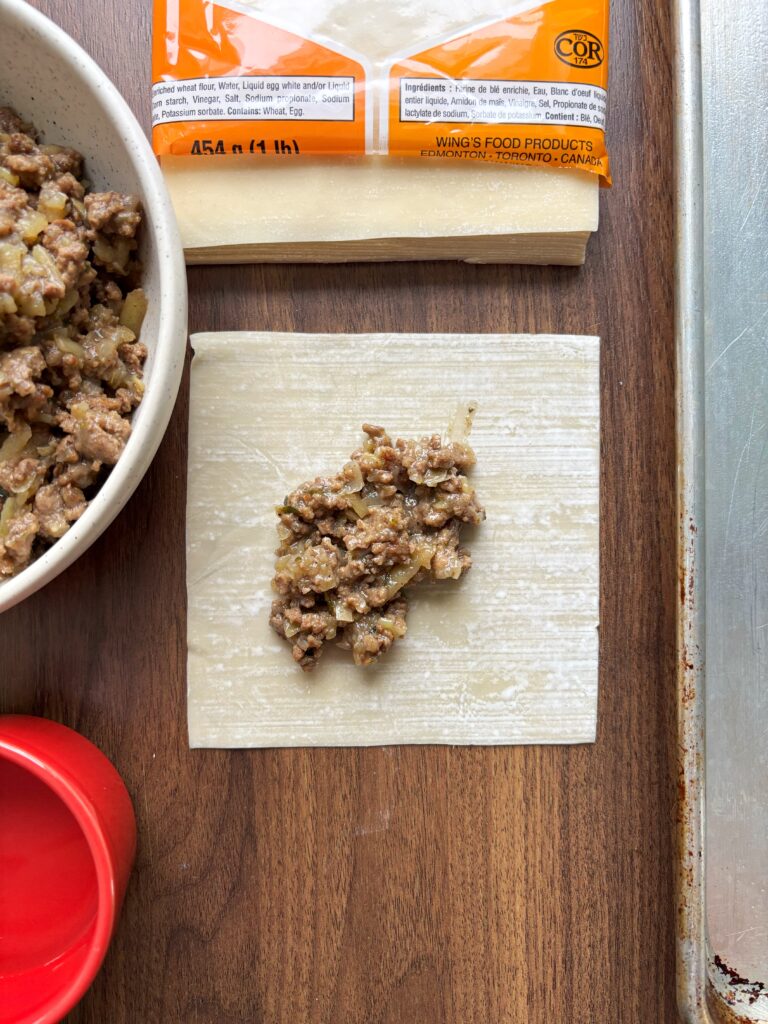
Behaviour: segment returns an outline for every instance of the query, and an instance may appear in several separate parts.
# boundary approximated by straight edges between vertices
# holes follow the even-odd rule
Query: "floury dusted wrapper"
[[[234,332],[192,335],[187,506],[188,707],[190,744],[195,747],[365,746],[375,744],[431,743],[488,744],[594,742],[598,684],[599,550],[599,341],[596,337],[486,334],[298,334]],[[346,462],[360,421],[388,425],[394,435],[419,438],[437,431],[461,439],[455,412],[477,399],[469,440],[476,459],[468,478],[488,516],[479,526],[464,525],[461,543],[471,551],[472,566],[457,579],[415,583],[409,599],[408,630],[377,663],[361,668],[331,641],[312,673],[303,674],[270,623],[276,558],[275,507],[300,483]],[[400,632],[399,612],[388,628]]]

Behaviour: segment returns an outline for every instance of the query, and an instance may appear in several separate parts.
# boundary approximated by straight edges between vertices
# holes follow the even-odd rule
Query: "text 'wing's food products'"
[[[156,0],[153,54],[153,145],[163,161],[190,260],[202,261],[456,258],[492,262],[581,263],[589,233],[597,228],[597,182],[611,183],[605,136],[607,90],[607,0],[551,0],[542,4],[477,0],[436,3],[426,0],[404,7],[364,0],[358,3],[260,0],[189,0],[179,3]]]

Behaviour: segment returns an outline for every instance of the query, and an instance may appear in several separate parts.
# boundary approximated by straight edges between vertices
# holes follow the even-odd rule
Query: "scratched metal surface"
[[[768,3],[764,0],[745,0],[736,4],[702,0],[702,76],[704,224],[705,512],[706,611],[705,632],[706,698],[706,916],[713,980],[720,989],[743,988],[749,1019],[768,1021],[768,117]]]
[[[681,588],[679,694],[680,809],[678,911],[678,991],[682,1015],[686,1021],[768,1021],[768,257],[768,120],[768,6],[764,0],[746,0],[735,6],[716,0],[677,0],[678,332],[678,392]]]

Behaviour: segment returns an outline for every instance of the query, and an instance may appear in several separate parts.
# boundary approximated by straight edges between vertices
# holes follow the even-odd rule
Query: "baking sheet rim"
[[[676,397],[679,599],[677,629],[677,754],[678,786],[676,892],[676,975],[678,1008],[683,1019],[691,1024],[715,1024],[707,1004],[707,971],[704,890],[704,665],[703,661],[704,589],[703,379],[703,322],[702,103],[699,0],[674,0],[675,59],[676,339]]]

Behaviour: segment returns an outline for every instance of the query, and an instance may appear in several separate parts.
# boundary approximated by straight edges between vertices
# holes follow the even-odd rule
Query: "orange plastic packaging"
[[[380,153],[436,160],[581,169],[599,175],[603,185],[611,182],[605,136],[607,90],[608,0],[549,0],[543,3],[504,3],[500,0],[445,0],[445,10],[431,0],[412,0],[407,23],[398,7],[379,0],[360,0],[354,9],[347,0],[295,0],[281,5],[271,0],[155,0],[153,43],[153,146],[157,154],[210,156],[245,153],[295,160],[305,156]]]

